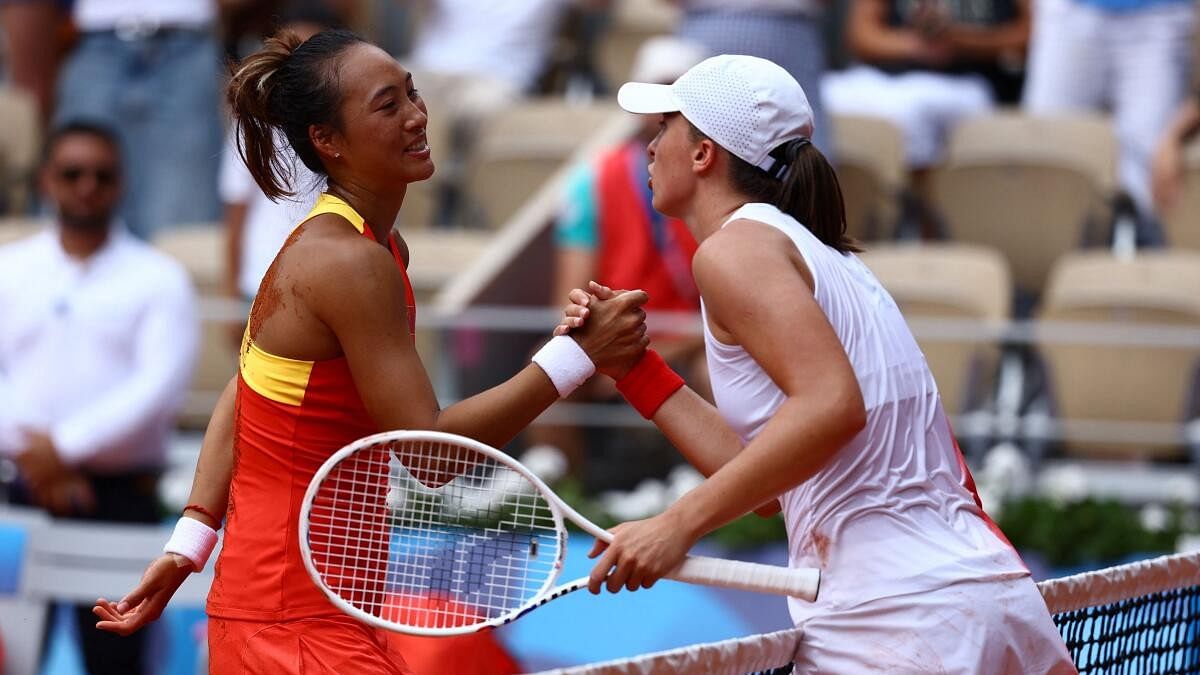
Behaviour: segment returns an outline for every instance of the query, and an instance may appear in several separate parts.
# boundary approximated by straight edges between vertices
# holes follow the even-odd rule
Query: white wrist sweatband
[[[561,397],[565,398],[595,373],[595,366],[590,358],[574,339],[568,336],[555,336],[532,357],[532,361],[542,368],[555,386]]]
[[[173,553],[181,555],[191,561],[196,572],[202,571],[218,540],[218,535],[216,531],[198,520],[186,516],[180,518],[175,527],[173,534],[163,548],[165,553]]]

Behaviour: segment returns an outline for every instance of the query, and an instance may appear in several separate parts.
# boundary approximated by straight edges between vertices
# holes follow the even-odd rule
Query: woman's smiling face
[[[342,85],[338,130],[340,152],[352,174],[369,180],[370,184],[406,184],[427,179],[435,172],[426,135],[428,111],[415,86],[412,75],[383,50],[365,43],[349,48],[338,63],[338,77]]]

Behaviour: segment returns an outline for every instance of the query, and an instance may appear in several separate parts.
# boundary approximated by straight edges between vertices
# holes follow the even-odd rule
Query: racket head
[[[428,431],[392,431],[369,436],[347,445],[324,462],[311,479],[300,512],[298,533],[302,560],[311,578],[334,605],[349,615],[376,627],[410,634],[432,636],[463,634],[506,623],[552,596],[567,548],[561,502],[540,479],[511,457],[481,442],[453,434]]]

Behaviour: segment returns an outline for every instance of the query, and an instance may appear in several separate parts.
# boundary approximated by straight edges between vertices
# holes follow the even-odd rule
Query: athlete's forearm
[[[450,406],[438,414],[435,426],[436,430],[468,436],[495,447],[503,447],[559,398],[559,394],[554,385],[542,369],[535,364],[530,364],[513,377],[501,384]]]
[[[815,397],[811,400],[790,397],[778,410],[756,438],[701,485],[685,495],[671,507],[697,536],[701,536],[747,513],[815,475],[837,451],[852,439],[862,427],[863,420],[852,414],[855,402],[831,392],[828,400]]]
[[[690,464],[708,478],[737,456],[743,449],[743,442],[727,423],[715,407],[686,386],[678,390],[658,409],[652,420],[669,441],[680,451]],[[780,510],[777,500],[771,498],[753,509],[755,513],[764,517],[772,516]]]
[[[662,404],[652,419],[655,424],[667,438],[697,470],[709,477],[736,456],[743,446],[742,441],[719,414],[718,410],[688,387],[684,385]]]
[[[234,461],[233,445],[234,425],[234,406],[236,395],[236,378],[232,378],[223,391],[215,407],[204,437],[188,502],[189,505],[198,505],[209,512],[205,513],[193,509],[186,512],[189,516],[200,520],[214,529],[218,529],[226,511]]]

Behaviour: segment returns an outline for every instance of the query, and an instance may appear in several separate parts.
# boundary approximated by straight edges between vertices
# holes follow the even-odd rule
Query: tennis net
[[[1038,585],[1081,675],[1104,673],[1132,674],[1200,673],[1200,552],[1163,557],[1042,582]],[[794,659],[803,647],[803,628],[794,628],[766,634],[697,645],[624,659],[542,672],[537,675],[665,675],[679,673],[702,673],[716,675],[786,675],[792,672]]]
[[[1200,673],[1200,552],[1167,556],[1042,582],[1039,588],[1081,675],[1093,673]]]

